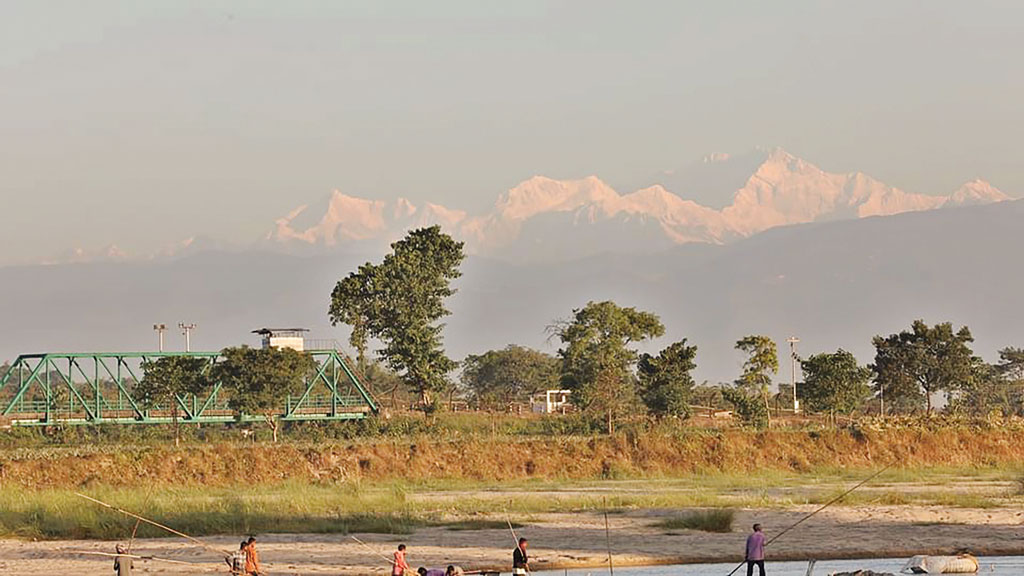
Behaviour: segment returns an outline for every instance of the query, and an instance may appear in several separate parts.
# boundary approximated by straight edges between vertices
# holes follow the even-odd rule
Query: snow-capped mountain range
[[[405,199],[387,201],[362,198],[335,191],[321,207],[300,206],[279,220],[264,242],[283,248],[299,247],[328,249],[350,245],[394,241],[410,228],[437,224],[466,243],[469,253],[518,258],[553,258],[605,252],[628,252],[653,246],[692,243],[725,244],[779,226],[830,220],[850,219],[960,206],[996,203],[1011,197],[982,180],[972,180],[946,196],[906,192],[859,172],[844,174],[829,173],[780,149],[762,152],[756,168],[722,208],[714,208],[686,198],[706,196],[709,190],[668,190],[659,183],[623,195],[595,176],[574,180],[557,180],[536,175],[500,195],[490,212],[475,215],[431,203],[418,206]],[[729,155],[719,154],[706,157],[701,164],[709,170],[728,171]],[[701,181],[699,173],[692,180]]]
[[[500,194],[490,210],[477,214],[428,202],[418,205],[406,199],[384,200],[357,197],[337,190],[317,204],[298,206],[277,220],[263,237],[251,244],[233,245],[211,236],[191,237],[141,257],[129,247],[111,245],[97,249],[74,248],[40,263],[51,264],[171,259],[211,250],[237,252],[252,248],[301,255],[343,251],[367,255],[380,253],[409,229],[436,224],[466,244],[467,253],[520,262],[565,260],[607,253],[629,254],[644,253],[688,243],[723,245],[781,226],[1001,202],[1012,198],[982,179],[972,180],[946,196],[907,192],[860,173],[830,173],[779,148],[740,155],[711,154],[682,171],[660,173],[631,193],[621,194],[596,176],[575,180],[559,180],[537,175]]]

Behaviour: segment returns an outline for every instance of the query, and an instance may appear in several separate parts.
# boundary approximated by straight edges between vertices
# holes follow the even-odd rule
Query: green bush
[[[763,398],[757,395],[748,393],[738,388],[724,388],[722,392],[724,399],[733,405],[736,413],[744,423],[759,429],[767,428],[769,423],[769,415],[765,404]]]
[[[731,532],[735,513],[733,509],[714,509],[690,512],[684,515],[666,519],[653,525],[666,530],[678,530],[682,529],[708,532],[723,533]]]

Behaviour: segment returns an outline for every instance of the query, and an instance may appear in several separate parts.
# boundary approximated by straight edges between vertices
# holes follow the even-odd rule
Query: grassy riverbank
[[[477,482],[452,480],[411,483],[405,481],[338,484],[321,484],[293,481],[262,485],[222,487],[162,487],[158,489],[102,486],[36,489],[7,486],[0,492],[0,535],[31,538],[121,538],[130,533],[135,521],[78,497],[79,491],[195,535],[264,533],[373,533],[406,534],[424,526],[442,526],[454,530],[483,529],[504,521],[506,511],[515,518],[529,520],[534,514],[652,509],[692,509],[785,508],[826,502],[863,477],[856,472],[824,469],[805,473],[707,474],[674,479],[626,480]],[[931,505],[978,508],[1024,504],[1015,480],[1017,471],[992,468],[935,469],[913,471],[895,470],[881,475],[875,483],[851,495],[842,505]],[[145,536],[163,536],[159,530],[143,525],[139,533]]]
[[[196,535],[265,532],[344,533],[348,532],[407,533],[422,527],[470,527],[503,520],[505,511],[526,519],[532,514],[603,510],[783,508],[825,502],[887,463],[894,467],[844,501],[844,505],[929,505],[983,509],[1024,503],[1018,481],[1024,456],[1024,435],[1017,426],[920,426],[894,425],[835,429],[793,428],[762,431],[661,426],[609,436],[593,435],[498,434],[477,423],[474,428],[443,425],[429,433],[420,429],[404,435],[374,435],[349,439],[291,440],[280,443],[190,440],[178,448],[159,442],[138,443],[103,441],[81,445],[41,444],[0,449],[0,535],[34,538],[118,538],[130,533],[135,522],[75,496],[79,491]],[[160,533],[144,527],[141,534],[155,536]]]

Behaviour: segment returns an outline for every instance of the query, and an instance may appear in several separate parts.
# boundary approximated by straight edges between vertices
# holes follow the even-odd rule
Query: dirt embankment
[[[429,479],[511,480],[528,478],[579,479],[636,476],[675,476],[698,472],[774,470],[802,472],[819,467],[869,468],[895,460],[905,466],[994,466],[1018,464],[1024,460],[1024,433],[1010,430],[944,429],[937,430],[811,431],[776,430],[761,432],[734,430],[601,437],[485,438],[442,439],[429,437],[304,445],[283,443],[250,445],[225,443],[182,446],[90,447],[0,451],[0,483],[31,488],[85,486],[96,483],[112,486],[153,485],[231,485],[241,483],[272,483],[287,480],[327,482],[405,478],[418,480]]]

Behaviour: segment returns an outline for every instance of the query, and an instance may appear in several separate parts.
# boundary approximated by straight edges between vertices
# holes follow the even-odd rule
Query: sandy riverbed
[[[1016,509],[971,509],[907,506],[831,507],[798,527],[768,548],[770,559],[789,559],[906,556],[919,553],[950,553],[964,548],[978,554],[1024,554],[1024,512]],[[609,516],[615,565],[632,565],[739,560],[747,527],[755,521],[763,523],[769,537],[815,508],[809,506],[780,510],[743,510],[737,514],[733,533],[722,534],[682,531],[668,534],[650,525],[675,511],[644,510]],[[259,546],[269,574],[310,574],[376,575],[389,573],[386,561],[352,540],[342,535],[268,534],[259,536]],[[469,568],[507,568],[513,538],[508,530],[455,531],[443,528],[423,528],[407,536],[357,535],[376,551],[387,555],[400,541],[408,544],[410,563],[415,566],[441,567],[453,563]],[[604,520],[600,514],[582,513],[574,514],[540,514],[521,521],[525,525],[517,531],[530,539],[535,569],[607,565]],[[37,542],[0,539],[0,574],[35,575],[110,574],[110,559],[73,553],[82,550],[113,552],[114,542],[66,541]],[[142,573],[191,574],[226,572],[226,566],[211,552],[181,539],[145,539],[135,542],[135,553],[197,563],[193,566],[139,560],[136,567]],[[204,538],[211,546],[227,551],[237,546],[241,536]]]

